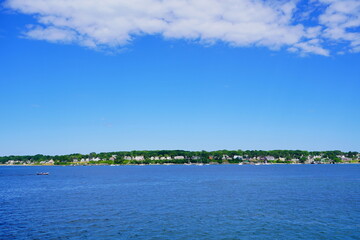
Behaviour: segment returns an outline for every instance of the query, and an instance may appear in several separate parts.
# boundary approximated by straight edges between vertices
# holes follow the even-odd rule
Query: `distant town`
[[[167,150],[154,150],[152,151],[130,151],[108,152],[84,154],[57,155],[53,156],[39,154],[30,156],[6,156],[0,157],[0,164],[3,165],[134,165],[157,164],[257,164],[328,164],[351,163],[360,163],[360,153],[356,152],[328,151],[312,151],[290,150],[273,150],[269,151],[253,150],[237,150],[201,151]]]

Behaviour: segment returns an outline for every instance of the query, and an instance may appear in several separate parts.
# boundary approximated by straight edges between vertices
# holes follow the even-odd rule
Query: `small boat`
[[[35,175],[49,175],[49,172],[40,172]]]

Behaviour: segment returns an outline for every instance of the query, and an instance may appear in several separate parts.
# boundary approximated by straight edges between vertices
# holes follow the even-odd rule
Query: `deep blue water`
[[[230,165],[208,166],[182,166],[114,166],[64,167],[0,167],[0,239],[342,239],[360,239],[360,165],[288,165],[246,166]],[[33,174],[43,171],[51,172],[49,176],[38,176]]]

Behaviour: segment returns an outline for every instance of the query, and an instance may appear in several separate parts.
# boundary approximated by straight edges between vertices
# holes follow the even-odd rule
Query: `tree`
[[[302,157],[299,159],[300,163],[305,163],[307,159],[306,157]]]

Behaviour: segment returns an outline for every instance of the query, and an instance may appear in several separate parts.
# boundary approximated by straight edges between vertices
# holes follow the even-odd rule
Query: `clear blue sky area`
[[[221,41],[214,44],[205,44],[185,39],[166,39],[158,34],[137,36],[130,43],[118,48],[120,52],[87,48],[74,43],[66,44],[21,37],[26,25],[36,23],[32,16],[2,10],[0,17],[0,155],[88,153],[93,152],[127,150],[173,149],[198,150],[239,149],[257,149],[261,150],[280,149],[329,150],[360,151],[360,53],[331,54],[327,56],[313,54],[301,55],[282,48],[273,50],[263,46],[235,47]]]

